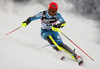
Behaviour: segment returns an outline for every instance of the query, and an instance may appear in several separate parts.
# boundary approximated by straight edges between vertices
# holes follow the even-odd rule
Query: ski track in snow
[[[68,54],[60,52],[55,52],[57,51],[53,50],[51,46],[50,46],[43,48],[44,46],[48,44],[46,41],[41,38],[40,33],[40,20],[33,21],[31,24],[24,28],[20,28],[20,29],[12,33],[7,36],[4,34],[6,34],[21,25],[21,22],[26,19],[26,16],[30,16],[28,14],[24,17],[19,16],[15,15],[17,14],[7,13],[0,11],[0,69],[100,69],[100,62],[99,58],[100,56],[99,52],[100,48],[100,45],[99,45],[94,42],[96,34],[96,30],[98,29],[94,28],[94,26],[95,22],[86,19],[80,16],[75,16],[71,13],[66,14],[62,12],[61,13],[65,20],[66,20],[67,24],[61,31],[74,41],[80,47],[94,59],[94,61],[92,61],[84,54],[70,42],[61,34],[60,34],[64,42],[64,43],[68,44],[73,50],[75,47],[77,53],[83,57],[84,63],[82,66],[78,66],[78,63],[67,59],[65,61],[61,61],[60,58],[64,55],[66,55],[68,59],[69,58],[71,57]],[[35,14],[33,13],[40,12],[39,10],[35,11],[30,10],[29,12],[31,12],[34,16]],[[42,5],[36,5],[34,9],[38,7],[41,7],[40,11],[41,10],[44,8],[40,6]]]

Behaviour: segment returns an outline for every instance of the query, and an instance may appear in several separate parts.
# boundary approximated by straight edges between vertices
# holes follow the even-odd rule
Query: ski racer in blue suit
[[[63,18],[60,13],[57,12],[58,8],[58,7],[57,3],[53,2],[52,1],[49,5],[48,10],[43,11],[39,13],[38,14],[28,18],[27,20],[22,23],[22,27],[23,27],[27,26],[30,22],[38,19],[41,19],[41,37],[46,40],[52,45],[55,45],[54,41],[60,46],[64,48],[66,50],[71,54],[73,55],[76,60],[78,56],[77,56],[75,52],[73,52],[73,51],[70,47],[63,43],[63,42],[58,32],[52,30],[52,26],[56,28],[63,28],[66,24],[65,20]],[[53,47],[53,50],[54,48],[57,52],[58,51],[60,50],[56,47]],[[58,20],[60,23],[57,23]]]

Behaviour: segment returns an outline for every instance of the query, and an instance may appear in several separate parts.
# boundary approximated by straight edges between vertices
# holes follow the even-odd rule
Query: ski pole
[[[77,45],[69,38],[64,34],[61,32],[59,28],[54,28],[52,25],[52,30],[55,31],[59,32],[63,35],[71,42],[78,48],[86,55],[93,61],[95,61],[85,52]]]
[[[20,28],[21,28],[21,26],[8,33],[5,35],[8,35],[17,30]]]
[[[95,61],[85,52],[76,44],[69,38],[64,34],[61,32],[60,33],[62,34],[71,42],[78,48],[85,54],[93,61]]]

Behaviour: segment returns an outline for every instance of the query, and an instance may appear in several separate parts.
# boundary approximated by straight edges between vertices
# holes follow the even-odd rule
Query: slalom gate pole
[[[8,33],[5,35],[8,35],[17,30],[20,28],[21,28],[21,26]]]
[[[62,34],[71,42],[78,48],[85,54],[93,61],[95,61],[85,52],[77,45],[69,38],[64,34],[60,31],[61,35]]]

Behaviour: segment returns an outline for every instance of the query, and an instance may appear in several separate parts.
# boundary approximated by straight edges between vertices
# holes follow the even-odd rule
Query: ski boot
[[[80,66],[83,64],[83,60],[81,56],[78,56],[76,53],[76,60]]]

